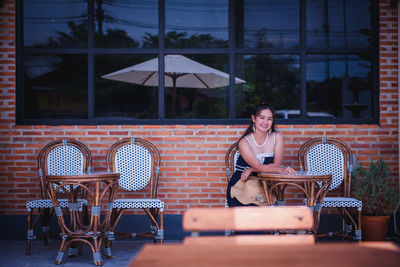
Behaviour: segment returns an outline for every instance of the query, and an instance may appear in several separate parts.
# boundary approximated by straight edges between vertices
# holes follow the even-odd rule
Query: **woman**
[[[251,178],[252,172],[264,172],[288,174],[295,174],[295,171],[289,167],[281,167],[283,156],[283,136],[275,131],[275,112],[273,108],[264,104],[260,104],[255,109],[251,117],[250,123],[247,129],[238,142],[239,151],[240,155],[236,163],[236,170],[229,182],[227,192],[227,200],[229,206],[237,206],[260,205],[265,203],[263,191],[258,180]]]

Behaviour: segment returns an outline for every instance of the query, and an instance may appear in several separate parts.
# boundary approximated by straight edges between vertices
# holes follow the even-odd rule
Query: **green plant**
[[[355,194],[355,198],[361,200],[363,204],[362,215],[378,216],[389,215],[394,212],[398,202],[398,191],[393,179],[389,177],[388,165],[382,158],[375,163],[371,161],[369,169],[365,169],[360,166],[356,168],[353,174],[353,187]]]

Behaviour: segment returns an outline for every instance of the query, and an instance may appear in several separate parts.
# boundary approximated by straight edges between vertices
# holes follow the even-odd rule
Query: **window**
[[[377,123],[379,118],[378,57],[378,1],[360,0],[201,0],[196,1],[154,0],[139,1],[131,0],[56,0],[52,1],[26,0],[17,2],[17,123],[22,124],[159,124],[194,123],[221,124],[246,123],[254,106],[263,101],[276,108],[278,122],[284,124],[331,123]]]

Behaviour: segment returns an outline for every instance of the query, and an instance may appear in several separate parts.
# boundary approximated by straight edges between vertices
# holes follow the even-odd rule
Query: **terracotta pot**
[[[390,216],[367,216],[363,215],[362,217],[361,215],[362,233],[362,240],[365,241],[381,241],[385,239],[387,233]]]

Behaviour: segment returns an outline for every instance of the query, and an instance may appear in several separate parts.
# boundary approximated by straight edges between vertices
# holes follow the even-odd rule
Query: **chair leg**
[[[93,254],[93,257],[94,265],[99,266],[103,265],[103,262],[100,250],[101,239],[100,241],[99,238],[95,237],[94,236],[91,243],[94,244],[91,246]]]
[[[345,208],[341,207],[337,207],[338,210],[342,218],[342,228],[340,231],[321,233],[319,233],[315,236],[320,237],[338,237],[344,240],[354,240],[361,241],[362,237],[361,236],[361,208],[357,208],[357,214],[353,208],[349,207]]]
[[[64,252],[66,248],[66,239],[63,238],[60,247],[59,251],[57,252],[56,261],[55,259],[55,264],[58,265],[62,263],[64,255]]]
[[[29,256],[30,254],[31,244],[31,240],[37,239],[36,238],[36,236],[34,234],[34,229],[40,217],[41,219],[43,210],[39,209],[39,213],[32,222],[33,211],[34,210],[29,208],[27,214],[27,238],[26,255]]]
[[[108,238],[113,238],[113,232],[106,232],[106,235],[103,240],[104,242],[104,251],[103,251],[107,258],[108,259],[112,259],[111,244],[111,240]]]
[[[357,208],[357,213],[353,213],[348,210],[348,208],[345,208],[343,209],[345,217],[347,217],[347,221],[349,222],[350,226],[354,226],[354,234],[352,237],[353,240],[361,241],[362,240],[361,225],[361,208]],[[345,233],[349,234],[349,231],[345,232]],[[355,218],[356,216],[357,218],[357,219]],[[346,230],[348,229],[343,229]]]
[[[160,242],[160,244],[162,244],[164,239],[164,226],[163,209],[153,208],[147,211],[145,208],[145,210],[147,215],[148,215],[152,232],[154,243],[157,243],[158,239]],[[160,220],[160,222],[158,225],[157,220],[159,216]]]
[[[163,210],[160,210],[159,214],[160,218],[160,223],[159,230],[157,232],[157,236],[156,238],[160,240],[160,244],[163,244],[164,236],[164,225]]]
[[[49,241],[50,231],[51,212],[52,211],[48,208],[45,208],[47,209],[44,209],[42,215],[41,214],[42,222],[42,227],[43,233],[44,245],[47,246]]]
[[[358,225],[358,229],[355,229],[355,239],[359,241],[362,241],[362,230],[361,213],[362,209],[360,208],[357,209]]]
[[[112,259],[111,245],[110,245],[111,243],[109,241],[105,241],[104,245],[104,249],[103,253],[105,254],[107,259]]]
[[[29,256],[30,254],[31,240],[35,238],[33,229],[32,229],[31,225],[32,213],[32,209],[28,209],[27,218],[27,238],[26,251],[26,255]]]
[[[103,265],[103,261],[101,255],[102,254],[98,251],[94,251],[96,252],[93,252],[93,257],[94,265],[99,266]]]

